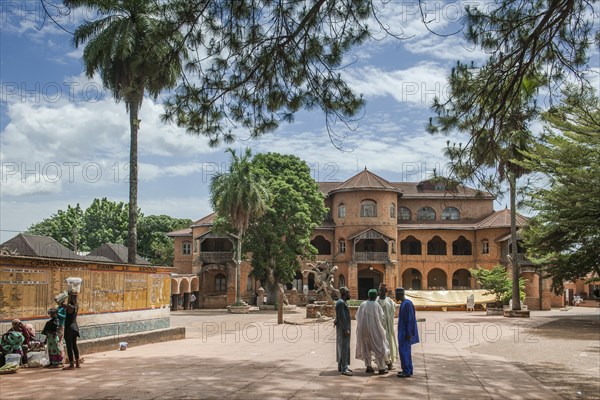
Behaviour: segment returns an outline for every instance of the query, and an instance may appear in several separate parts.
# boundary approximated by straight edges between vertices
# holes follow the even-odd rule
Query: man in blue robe
[[[405,290],[402,288],[396,288],[395,292],[396,300],[401,302],[398,318],[398,339],[399,353],[402,371],[398,372],[397,376],[401,378],[411,377],[413,373],[413,369],[411,351],[411,346],[419,342],[418,331],[415,309],[413,303],[409,299],[405,298]]]
[[[349,289],[346,287],[341,287],[339,290],[341,298],[337,300],[335,307],[336,315],[334,322],[336,329],[336,356],[338,364],[338,371],[347,376],[352,376],[352,371],[349,367],[350,361],[350,343],[351,321],[350,313],[346,303],[350,298]]]

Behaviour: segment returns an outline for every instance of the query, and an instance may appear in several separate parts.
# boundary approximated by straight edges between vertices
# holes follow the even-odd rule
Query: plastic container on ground
[[[5,363],[7,364],[11,363],[15,364],[20,365],[22,356],[19,354],[8,354],[6,355],[5,356]]]

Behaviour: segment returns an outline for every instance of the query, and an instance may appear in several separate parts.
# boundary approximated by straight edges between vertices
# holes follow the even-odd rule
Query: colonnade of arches
[[[196,308],[199,296],[200,283],[198,275],[180,275],[182,276],[172,275],[171,278],[171,310],[175,311],[179,309],[185,309]],[[196,299],[193,301],[192,293]]]
[[[422,255],[424,249],[421,241],[411,235],[410,235],[400,242],[400,255]],[[447,244],[440,236],[435,235],[426,243],[426,255],[447,255],[448,251]],[[457,239],[452,242],[452,255],[459,256],[468,256],[473,254],[473,247],[471,242],[462,235],[460,235]]]
[[[414,268],[408,268],[401,274],[401,286],[408,290],[462,290],[475,288],[475,283],[471,274],[468,269],[458,269],[453,272],[450,281],[448,274],[443,270],[439,268],[434,268],[428,271],[425,276],[418,270]]]

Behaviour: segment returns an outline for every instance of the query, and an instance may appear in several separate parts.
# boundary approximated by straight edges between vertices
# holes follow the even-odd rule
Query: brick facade
[[[423,290],[443,290],[477,288],[468,270],[475,267],[490,268],[498,264],[505,264],[509,246],[510,210],[493,211],[493,198],[490,194],[458,186],[448,191],[443,183],[392,183],[366,170],[340,184],[328,182],[319,184],[330,214],[322,226],[314,230],[313,239],[315,247],[319,242],[323,251],[316,259],[330,262],[337,266],[335,285],[347,285],[353,298],[365,298],[367,290],[384,282],[391,288],[402,286],[408,289]],[[196,222],[189,230],[171,233],[175,243],[175,267],[182,273],[200,274],[200,294],[206,297],[218,297],[222,300],[204,305],[208,307],[231,304],[235,296],[235,265],[232,259],[212,262],[201,254],[209,240],[230,240],[226,238],[207,238],[215,215],[211,214]],[[548,291],[545,284],[539,289],[539,276],[534,271],[524,274],[528,281],[526,301],[530,309],[550,309],[550,296],[541,294]],[[248,278],[251,271],[249,263],[243,262],[241,273],[242,296],[251,302],[260,283]],[[435,211],[435,220],[421,220],[417,217],[424,206]],[[227,276],[227,291],[213,287],[217,274]],[[193,242],[191,255],[183,254],[183,242]],[[410,220],[400,218],[400,208],[410,209]],[[518,215],[518,225],[526,224],[526,219]],[[301,285],[311,285],[305,276]],[[221,242],[221,252],[227,247]]]

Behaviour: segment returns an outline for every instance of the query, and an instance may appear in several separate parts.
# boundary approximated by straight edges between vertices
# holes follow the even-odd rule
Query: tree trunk
[[[240,232],[237,242],[237,258],[236,262],[237,266],[236,271],[236,278],[235,276],[236,282],[236,304],[241,304],[241,287],[240,283],[241,279],[242,245],[242,235]]]
[[[272,270],[270,270],[266,285],[267,300],[267,304],[272,305],[276,304],[278,298],[279,292],[279,285],[274,275]]]
[[[511,236],[512,247],[511,245],[510,257],[512,270],[512,278],[513,282],[512,293],[512,310],[521,310],[520,301],[520,296],[519,277],[520,275],[518,257],[518,245],[516,221],[516,177],[514,173],[509,173],[510,199],[510,204]]]
[[[130,171],[129,182],[129,208],[128,231],[128,263],[132,264],[136,264],[137,246],[137,199],[138,177],[138,163],[137,159],[138,151],[138,137],[139,121],[138,116],[140,104],[139,102],[134,101],[129,103],[130,125],[130,158],[129,167]]]

